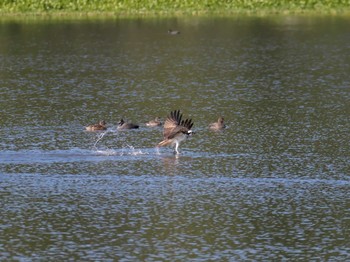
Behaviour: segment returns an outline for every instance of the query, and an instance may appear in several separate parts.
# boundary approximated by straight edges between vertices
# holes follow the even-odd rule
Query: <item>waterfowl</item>
[[[191,129],[193,125],[192,119],[190,119],[182,120],[182,115],[179,110],[175,110],[175,111],[170,112],[170,114],[166,119],[164,126],[163,134],[164,138],[160,143],[158,143],[157,147],[166,146],[173,146],[175,147],[174,152],[175,154],[179,154],[178,148],[181,142],[185,141],[189,136],[193,133]]]
[[[150,127],[154,127],[162,125],[162,124],[159,118],[157,116],[154,120],[150,120],[150,121],[146,123],[146,126]]]
[[[220,130],[224,129],[226,127],[224,123],[224,119],[221,115],[218,119],[218,121],[210,124],[209,127],[209,129],[217,131]]]
[[[86,131],[98,131],[107,130],[106,123],[104,120],[101,120],[98,124],[94,124],[92,125],[86,126]]]
[[[139,125],[133,124],[134,123],[129,123],[125,122],[122,118],[118,124],[118,125],[117,129],[120,130],[131,129],[135,129],[139,128]]]
[[[168,34],[173,35],[181,34],[180,33],[180,31],[169,29],[168,32]]]

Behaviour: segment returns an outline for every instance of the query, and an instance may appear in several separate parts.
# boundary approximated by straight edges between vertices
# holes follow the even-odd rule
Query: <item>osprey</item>
[[[171,112],[169,116],[167,118],[164,124],[164,130],[163,132],[164,140],[162,141],[157,145],[158,147],[163,146],[175,146],[175,150],[174,152],[175,154],[179,154],[178,148],[181,142],[182,142],[188,138],[193,133],[191,129],[193,125],[192,119],[190,119],[182,120],[182,115],[179,110],[176,110]]]

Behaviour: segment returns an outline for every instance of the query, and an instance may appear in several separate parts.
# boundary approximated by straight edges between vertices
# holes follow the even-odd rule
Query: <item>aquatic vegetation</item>
[[[190,0],[175,0],[173,1],[165,0],[72,0],[2,0],[0,3],[0,13],[5,14],[16,14],[21,13],[26,14],[30,13],[35,14],[58,14],[65,15],[69,14],[90,13],[106,15],[155,15],[159,14],[163,15],[178,14],[196,14],[219,13],[223,14],[238,13],[258,13],[262,12],[273,13],[282,13],[289,12],[293,13],[314,12],[323,12],[332,13],[349,12],[350,8],[350,2],[347,0],[325,0],[321,1],[313,0],[297,0],[293,1],[287,0],[228,0],[224,1],[216,0],[200,0],[196,1]]]

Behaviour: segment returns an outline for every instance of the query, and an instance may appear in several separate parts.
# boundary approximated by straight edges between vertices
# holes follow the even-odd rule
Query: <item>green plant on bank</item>
[[[260,12],[343,12],[349,12],[350,8],[350,0],[0,0],[0,13],[5,14],[21,14],[32,13],[36,14],[69,13],[85,12],[123,14],[175,14],[188,13],[192,14],[209,13],[240,13],[245,12],[249,13]]]

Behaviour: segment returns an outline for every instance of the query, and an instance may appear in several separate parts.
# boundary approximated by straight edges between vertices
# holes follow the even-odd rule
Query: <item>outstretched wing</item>
[[[187,120],[182,120],[180,125],[188,129],[189,130],[192,128],[193,124],[192,119],[185,119]]]
[[[171,138],[176,134],[179,132],[185,132],[191,129],[193,125],[193,123],[191,119],[182,120],[182,115],[179,110],[173,110],[167,118],[164,124],[164,129],[163,134],[165,139]]]
[[[163,134],[164,138],[169,138],[170,135],[174,133],[175,130],[179,125],[181,121],[182,115],[179,110],[174,110],[176,111],[172,111],[168,116],[165,121],[164,126]]]

